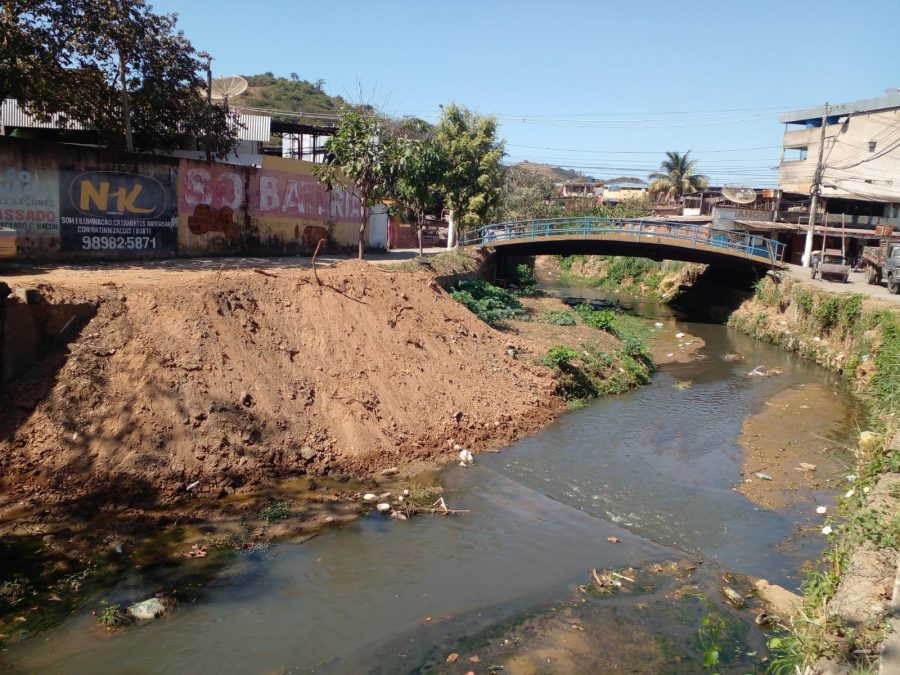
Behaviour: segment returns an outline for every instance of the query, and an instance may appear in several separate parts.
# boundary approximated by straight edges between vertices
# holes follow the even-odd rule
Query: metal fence
[[[762,258],[773,263],[783,262],[786,245],[775,240],[742,232],[717,229],[707,226],[666,221],[633,220],[592,217],[571,218],[508,222],[487,225],[461,234],[459,244],[489,246],[503,241],[516,240],[538,240],[545,237],[560,236],[580,236],[586,240],[599,235],[622,235],[636,242],[659,243],[651,240],[658,237],[680,240],[679,244],[685,248],[697,248],[697,244],[725,249],[729,254],[749,258]]]

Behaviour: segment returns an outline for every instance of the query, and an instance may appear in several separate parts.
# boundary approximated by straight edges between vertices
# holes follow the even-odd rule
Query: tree
[[[499,219],[504,221],[515,220],[525,220],[549,216],[555,209],[551,204],[555,194],[555,189],[553,183],[548,177],[519,166],[512,166],[504,168],[502,189],[498,207]]]
[[[447,158],[433,135],[422,138],[403,139],[405,158],[396,188],[398,201],[415,216],[417,225],[419,254],[423,255],[423,228],[426,214],[439,203],[442,184],[449,167]]]
[[[336,131],[325,144],[326,160],[312,169],[314,175],[330,189],[338,187],[349,191],[361,201],[362,219],[359,230],[359,260],[364,258],[366,229],[371,208],[394,194],[406,155],[399,140],[392,131],[387,120],[380,115],[368,109],[358,107],[345,109],[341,114]]]
[[[443,107],[442,115],[436,130],[435,141],[447,158],[448,164],[442,187],[442,193],[455,221],[464,227],[476,227],[484,223],[489,214],[499,201],[502,182],[502,168],[501,161],[504,154],[504,143],[497,139],[497,122],[494,117],[477,115],[468,109],[452,104]],[[453,243],[451,233],[448,245]]]
[[[176,26],[176,15],[155,15],[144,0],[4,0],[2,23],[0,94],[17,98],[29,111],[44,118],[59,112],[66,119],[90,122],[104,144],[114,147],[166,150],[182,146],[186,139],[198,137],[215,156],[224,157],[234,148],[237,136],[234,119],[225,108],[208,102],[203,91],[206,85],[205,61]]]
[[[649,190],[650,194],[666,200],[680,202],[684,195],[698,191],[706,188],[708,184],[708,177],[695,173],[696,161],[689,159],[690,150],[683,154],[671,151],[666,153],[666,158],[661,162],[660,171],[649,174],[649,178],[652,182]]]

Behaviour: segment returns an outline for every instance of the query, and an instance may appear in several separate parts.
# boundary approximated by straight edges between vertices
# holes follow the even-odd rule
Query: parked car
[[[16,257],[17,252],[17,233],[15,229],[0,227],[0,259]]]
[[[863,251],[863,260],[866,267],[866,279],[869,284],[880,284],[883,280],[887,282],[888,291],[894,294],[900,293],[900,242],[892,242],[885,238],[879,247],[866,247]]]
[[[849,280],[850,266],[848,261],[841,251],[836,249],[827,249],[823,252],[813,254],[811,268],[811,277],[823,279],[829,278],[841,281],[845,283]]]

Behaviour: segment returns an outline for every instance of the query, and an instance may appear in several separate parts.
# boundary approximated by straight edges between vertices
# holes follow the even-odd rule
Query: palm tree
[[[656,196],[660,200],[680,202],[684,194],[692,193],[706,188],[708,184],[708,177],[694,172],[696,160],[689,160],[690,151],[683,154],[671,151],[666,153],[666,158],[661,162],[660,171],[649,174],[649,178],[652,182],[649,193]]]

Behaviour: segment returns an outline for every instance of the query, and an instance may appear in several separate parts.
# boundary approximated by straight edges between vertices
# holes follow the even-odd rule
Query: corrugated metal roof
[[[830,104],[827,111],[830,116],[850,114],[856,112],[866,112],[900,107],[900,94],[894,93],[878,97],[837,104]],[[814,119],[820,119],[824,112],[824,105],[810,108],[794,110],[783,113],[779,116],[779,121],[783,123],[798,122]]]
[[[28,114],[24,109],[20,107],[15,99],[5,99],[0,108],[0,122],[4,126],[13,127],[36,128],[52,129],[64,127],[59,123],[60,115],[53,115],[49,121],[43,122]],[[74,120],[70,120],[64,128],[82,130],[90,128],[88,126]]]
[[[53,115],[49,121],[43,122],[30,115],[20,107],[15,99],[5,99],[0,110],[0,120],[3,126],[14,127],[53,129],[58,128],[63,128],[59,121],[60,115]],[[247,114],[237,114],[237,120],[240,124],[237,130],[239,140],[267,142],[271,139],[271,118],[266,116]],[[64,128],[82,130],[93,128],[89,125],[74,121],[69,121]]]
[[[247,114],[237,114],[237,119],[243,127],[238,127],[238,137],[240,140],[264,142],[268,142],[271,137],[271,125],[272,119],[266,116]]]

